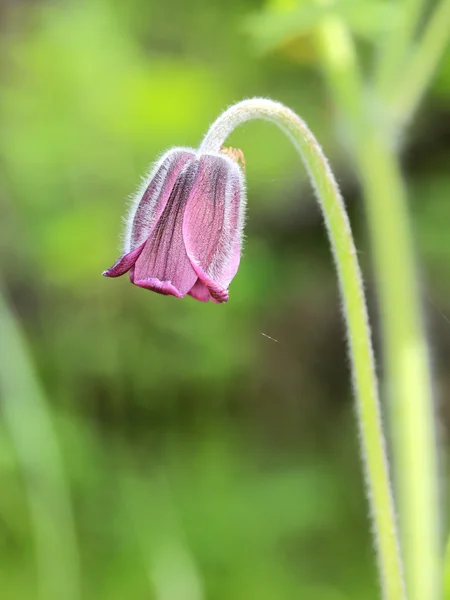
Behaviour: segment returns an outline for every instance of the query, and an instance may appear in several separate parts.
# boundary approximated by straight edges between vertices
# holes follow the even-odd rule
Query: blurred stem
[[[318,33],[318,39],[325,70],[338,105],[353,130],[353,150],[365,195],[379,297],[384,355],[396,476],[396,489],[400,511],[408,597],[412,600],[436,600],[439,596],[439,530],[435,428],[429,358],[418,293],[406,192],[397,157],[383,135],[383,129],[377,127],[365,113],[357,62],[352,41],[344,25],[334,17],[333,29],[325,23]],[[338,32],[338,44],[346,40],[345,61],[337,62],[335,58],[336,40],[332,32]],[[347,83],[355,97],[348,101],[344,88]]]
[[[352,133],[352,144],[357,145],[356,135],[360,135],[366,126],[366,120],[364,112],[363,93],[363,86],[351,37],[349,32],[339,17],[332,15],[328,15],[322,19],[320,25],[316,31],[316,40],[324,71],[330,87],[334,95],[335,100],[342,112]]]
[[[16,449],[23,472],[28,495],[32,526],[34,530],[39,582],[39,597],[43,600],[79,600],[81,596],[79,580],[79,564],[74,522],[67,483],[65,479],[63,463],[49,409],[32,368],[23,338],[13,315],[0,291],[0,388],[4,419]]]
[[[443,570],[444,574],[443,580],[444,596],[444,600],[450,600],[450,536],[447,541],[446,546],[444,558]]]
[[[165,472],[161,471],[160,475],[151,481],[150,489],[139,479],[127,473],[121,474],[120,481],[127,518],[130,522],[129,532],[138,542],[151,590],[151,597],[157,600],[180,599],[180,589],[184,600],[205,600],[204,586],[198,566],[186,540],[181,520],[178,513],[174,495]],[[148,500],[149,496],[160,501],[157,521],[148,526]]]
[[[397,19],[392,23],[384,41],[384,45],[381,47],[375,84],[378,91],[382,97],[388,96],[392,87],[395,87],[397,81],[403,69],[412,46],[418,25],[424,9],[425,0],[401,0],[396,4],[397,12]]]
[[[448,46],[450,35],[450,0],[441,0],[436,6],[426,26],[424,31],[411,56],[404,71],[395,86],[391,86],[393,90],[389,95],[392,105],[391,109],[396,122],[400,124],[407,123],[414,113],[431,81],[436,69]]]
[[[382,318],[382,332],[385,352],[387,392],[389,401],[396,485],[406,572],[407,589],[410,600],[434,600],[440,597],[439,589],[440,569],[436,440],[429,356],[421,315],[421,309],[415,271],[406,193],[397,158],[386,146],[377,134],[368,135],[360,150],[359,163],[367,204]]]
[[[305,124],[297,115],[283,105],[264,99],[254,99],[244,101],[230,108],[212,125],[201,146],[200,152],[218,152],[229,134],[240,124],[250,119],[261,118],[274,122],[286,133],[299,151],[317,195],[327,228],[338,274],[346,321],[362,448],[380,567],[381,578],[386,600],[400,600],[404,598],[402,569],[396,527],[379,405],[378,388],[375,372],[371,338],[364,293],[357,255],[345,207],[333,174],[319,144]]]

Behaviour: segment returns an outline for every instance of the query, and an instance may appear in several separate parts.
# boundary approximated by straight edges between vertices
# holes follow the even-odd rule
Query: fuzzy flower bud
[[[200,301],[226,302],[228,298],[228,287],[239,267],[245,206],[245,189],[242,172],[236,162],[224,153],[210,154],[199,153],[192,149],[176,148],[166,153],[157,163],[137,194],[128,218],[125,238],[125,252],[113,266],[102,274],[108,277],[118,277],[129,271],[131,282],[138,286],[163,294],[181,298],[188,294]]]

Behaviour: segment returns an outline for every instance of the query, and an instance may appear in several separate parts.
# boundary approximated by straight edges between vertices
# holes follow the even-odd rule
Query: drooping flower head
[[[200,301],[226,302],[228,298],[228,287],[239,267],[245,208],[245,186],[242,172],[236,161],[226,153],[208,154],[200,153],[188,148],[175,148],[166,153],[156,164],[138,192],[129,215],[125,235],[125,252],[113,266],[102,274],[108,277],[118,277],[129,271],[132,284],[164,294],[181,298],[188,294]]]

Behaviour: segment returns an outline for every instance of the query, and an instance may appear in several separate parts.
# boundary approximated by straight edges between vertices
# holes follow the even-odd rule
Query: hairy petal
[[[231,159],[218,155],[203,155],[199,162],[199,166],[186,207],[183,225],[183,235],[187,254],[200,280],[209,290],[213,299],[224,303],[228,298],[227,288],[235,275],[239,265],[241,245],[241,230],[243,222],[245,202],[245,190],[239,168]]]
[[[175,286],[171,283],[167,281],[161,281],[156,278],[150,278],[143,280],[138,280],[134,279],[133,283],[138,286],[164,295],[172,295],[181,299],[183,296]]]
[[[107,270],[103,272],[103,275],[107,277],[118,277],[122,275],[128,271],[132,268],[143,249],[145,242],[138,247],[134,250],[123,255],[118,259],[114,265]]]
[[[188,163],[195,161],[195,154],[193,150],[180,148],[175,148],[166,153],[155,165],[135,196],[135,201],[128,218],[127,229],[125,235],[125,248],[127,252],[141,245],[149,236],[163,211],[178,177]]]
[[[194,286],[198,277],[192,266],[185,249],[182,232],[183,216],[188,198],[191,190],[198,164],[193,162],[178,177],[168,199],[164,209],[147,240],[141,253],[135,264],[132,276],[135,284],[161,293],[184,297]]]

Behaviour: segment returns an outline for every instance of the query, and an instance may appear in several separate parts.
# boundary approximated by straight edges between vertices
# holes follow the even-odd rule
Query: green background
[[[127,197],[136,189],[149,164],[171,145],[197,146],[209,125],[225,107],[248,96],[269,96],[292,107],[307,121],[329,157],[349,210],[367,288],[377,347],[377,312],[364,208],[342,128],[337,122],[309,32],[316,16],[274,33],[268,12],[293,2],[183,0],[78,0],[54,2],[0,0],[0,268],[3,290],[20,326],[37,385],[13,406],[25,445],[40,467],[24,464],[8,417],[0,420],[0,598],[7,600],[111,600],[126,598],[134,600],[372,600],[379,594],[353,411],[345,337],[334,270],[321,217],[295,150],[273,125],[255,121],[238,128],[228,143],[243,150],[247,162],[248,218],[243,258],[225,306],[159,296],[130,285],[126,279],[106,280],[100,274],[118,258]],[[448,51],[423,105],[404,139],[403,166],[407,178],[426,321],[432,349],[442,451],[449,420],[450,268],[450,55]],[[371,0],[343,1],[363,63],[369,60],[398,5]],[[33,410],[50,420],[60,449],[50,443]],[[72,517],[61,509],[57,489],[70,496],[76,540],[71,539]],[[60,451],[62,466],[55,485],[50,465]],[[29,376],[19,364],[18,385]],[[11,340],[11,364],[17,366]]]

